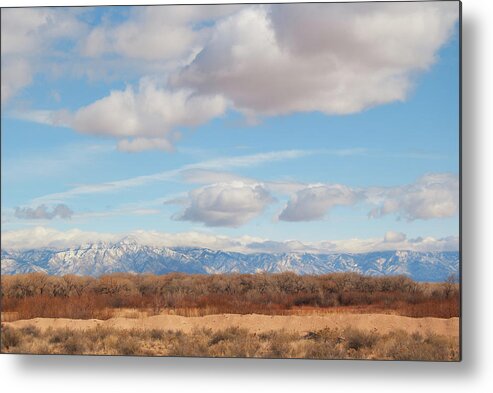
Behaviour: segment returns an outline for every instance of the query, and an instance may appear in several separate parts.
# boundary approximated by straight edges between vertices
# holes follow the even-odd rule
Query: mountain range
[[[156,247],[140,244],[132,240],[125,239],[116,243],[101,242],[65,249],[47,249],[13,250],[1,249],[1,274],[13,274],[39,272],[55,275],[75,274],[96,276],[118,272],[163,274],[173,272],[206,274],[227,273],[250,273],[267,272],[274,273],[291,271],[300,274],[323,274],[335,272],[355,272],[367,275],[405,275],[417,281],[444,281],[451,275],[458,276],[459,264],[459,252],[440,252],[389,251],[362,253],[333,253],[327,254],[305,253],[244,253],[185,247],[178,248]]]

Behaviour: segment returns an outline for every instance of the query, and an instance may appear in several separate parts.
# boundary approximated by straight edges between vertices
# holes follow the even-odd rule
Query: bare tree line
[[[123,308],[152,309],[155,313],[174,308],[207,308],[219,312],[247,313],[252,312],[274,313],[298,307],[316,307],[321,308],[359,306],[377,306],[388,309],[407,308],[411,317],[414,312],[409,310],[419,308],[418,314],[447,317],[459,315],[459,286],[451,279],[444,283],[418,283],[404,276],[365,276],[354,273],[339,273],[324,275],[297,275],[293,273],[260,274],[194,275],[178,273],[162,275],[138,275],[121,273],[102,276],[98,278],[72,275],[54,276],[38,273],[7,276],[2,276],[1,291],[3,311],[25,311],[27,315],[47,316],[57,312],[55,307],[68,313],[71,305],[76,309],[82,307],[91,312],[108,308]]]

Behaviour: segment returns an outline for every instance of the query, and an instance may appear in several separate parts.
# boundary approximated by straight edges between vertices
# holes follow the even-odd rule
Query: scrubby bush
[[[159,335],[156,330],[105,328],[98,327],[86,330],[66,329],[47,329],[34,336],[28,330],[2,326],[2,352],[60,354],[96,354],[170,356],[244,357],[287,358],[414,360],[456,361],[459,357],[459,343],[457,338],[415,333],[409,334],[403,331],[395,331],[385,334],[355,329],[347,329],[343,331],[335,329],[325,329],[304,334],[281,330],[256,334],[245,329],[231,328],[221,330],[199,329],[189,332],[161,330]]]
[[[85,347],[83,344],[83,340],[79,339],[74,336],[70,336],[63,344],[63,353],[74,355],[75,354],[83,354],[84,352]]]
[[[354,329],[348,329],[343,332],[344,337],[344,343],[347,349],[350,350],[352,349],[357,351],[363,348],[372,348],[378,340],[378,335],[374,332],[364,332],[360,330]]]
[[[7,326],[2,325],[1,330],[1,345],[2,351],[10,351],[15,352],[15,347],[19,346],[21,336],[20,332],[14,329]]]
[[[120,335],[118,339],[114,348],[117,353],[117,354],[126,355],[133,355],[138,354],[139,350],[139,344],[136,338],[132,337],[133,336]]]

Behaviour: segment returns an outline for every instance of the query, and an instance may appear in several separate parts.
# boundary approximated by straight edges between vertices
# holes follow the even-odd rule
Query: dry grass
[[[396,331],[386,334],[380,334],[376,332],[365,332],[351,328],[342,330],[332,329],[325,329],[304,334],[287,332],[282,330],[258,334],[252,333],[247,330],[234,327],[222,330],[201,329],[186,333],[178,331],[152,329],[148,330],[135,329],[127,330],[100,327],[84,330],[58,329],[49,329],[42,331],[30,326],[20,329],[2,326],[1,339],[1,349],[3,353],[74,354],[161,356],[241,357],[280,358],[346,359],[414,360],[455,361],[459,360],[458,340],[431,334],[409,334],[402,331]]]
[[[71,276],[59,277],[36,273],[22,275],[2,276],[2,321],[40,317],[83,319],[107,319],[117,316],[139,318],[142,314],[153,315],[163,313],[194,316],[229,313],[283,315],[338,312],[391,313],[414,317],[434,317],[447,318],[459,316],[460,310],[458,285],[451,282],[433,284],[415,282],[403,276],[387,277],[372,277],[349,273],[341,273],[317,276],[302,276],[291,273],[271,274],[191,275],[174,273],[160,276],[148,275],[115,274],[98,278]]]

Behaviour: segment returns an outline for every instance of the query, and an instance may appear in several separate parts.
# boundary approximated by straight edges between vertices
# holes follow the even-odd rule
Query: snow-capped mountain
[[[96,243],[68,249],[59,250],[53,249],[1,250],[1,274],[14,274],[32,272],[43,272],[55,275],[73,274],[97,276],[114,272],[149,273],[160,274],[175,272],[210,274],[221,273],[294,272],[300,274],[322,274],[334,272],[354,272],[370,275],[406,275],[418,281],[443,281],[452,274],[458,275],[459,263],[459,252],[435,252],[389,251],[356,254],[346,253],[321,254],[303,253],[264,253],[246,254],[235,252],[217,251],[201,248],[172,248],[147,246],[128,239],[115,243]]]

